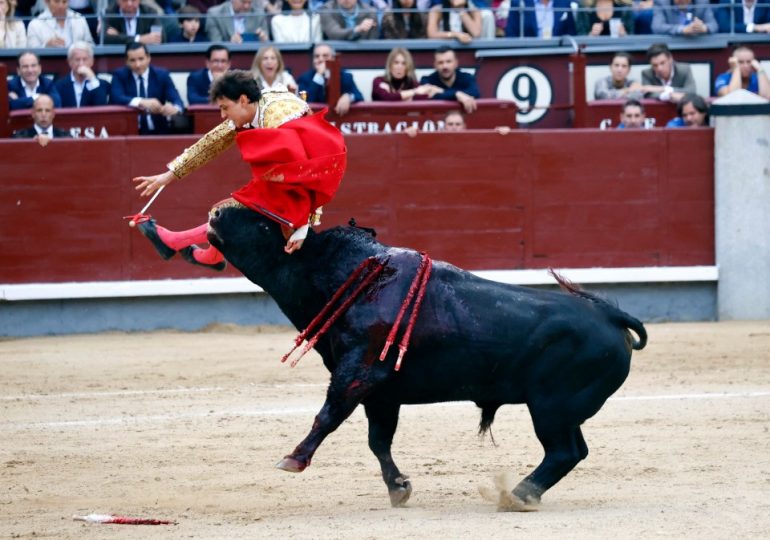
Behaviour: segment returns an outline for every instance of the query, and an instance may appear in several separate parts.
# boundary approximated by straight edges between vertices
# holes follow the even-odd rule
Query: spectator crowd
[[[474,75],[461,69],[452,43],[467,44],[476,39],[517,36],[546,38],[569,35],[617,37],[643,33],[694,36],[721,32],[770,33],[770,6],[751,0],[718,0],[584,0],[581,5],[569,0],[522,0],[517,4],[494,0],[225,0],[167,0],[115,0],[97,17],[95,0],[0,0],[0,47],[22,49],[17,59],[18,74],[8,82],[9,109],[31,109],[37,135],[42,128],[55,137],[51,127],[56,109],[114,104],[136,108],[140,134],[166,134],[186,107],[167,69],[152,63],[151,47],[163,43],[211,42],[199,69],[192,71],[187,80],[187,103],[207,104],[210,84],[231,68],[229,44],[253,42],[256,52],[250,69],[262,89],[283,88],[304,95],[309,102],[326,102],[330,76],[329,62],[335,61],[335,49],[327,42],[379,39],[430,39],[448,42],[435,50],[433,72],[417,79],[413,57],[404,46],[391,49],[382,74],[374,79],[370,94],[374,101],[406,101],[441,100],[456,101],[465,114],[473,114],[481,96]],[[643,98],[672,102],[678,105],[678,116],[667,124],[671,127],[704,125],[708,117],[708,99],[697,95],[692,71],[686,63],[678,62],[664,43],[650,45],[647,54],[648,67],[641,72],[641,81],[631,79],[632,56],[620,51],[612,57],[608,75],[595,82],[594,99],[624,99],[618,126],[625,128],[646,127]],[[713,97],[743,88],[770,99],[770,81],[750,47],[737,46],[724,72],[716,78]],[[109,80],[97,76],[93,69],[95,42],[125,46],[125,66],[113,72]],[[293,76],[286,68],[280,50],[280,43],[315,43],[310,70]],[[350,71],[340,70],[341,94],[331,106],[341,117],[364,98]],[[58,48],[66,52],[70,70],[54,81],[44,76],[37,49]]]
[[[635,34],[651,34],[694,37],[717,33],[770,33],[770,3],[753,0],[325,0],[109,0],[101,13],[97,13],[98,0],[0,0],[0,48],[65,48],[77,41],[105,44],[125,44],[136,41],[149,45],[161,43],[230,42],[318,43],[323,40],[348,41],[383,39],[429,39],[468,44],[474,40],[507,37],[553,38],[565,35],[620,37]]]

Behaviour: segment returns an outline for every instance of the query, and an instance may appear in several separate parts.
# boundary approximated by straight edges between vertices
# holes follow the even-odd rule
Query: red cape
[[[247,185],[232,194],[233,198],[245,205],[295,229],[308,223],[308,216],[317,208],[329,202],[337,190],[346,169],[346,149],[342,134],[324,119],[326,109],[315,114],[290,121],[276,128],[250,129],[239,132],[235,138],[244,160],[251,165],[252,179]]]

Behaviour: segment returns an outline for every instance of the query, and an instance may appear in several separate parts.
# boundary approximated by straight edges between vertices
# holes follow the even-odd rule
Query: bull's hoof
[[[395,508],[404,506],[411,496],[412,488],[411,483],[404,477],[398,477],[395,482],[401,485],[394,489],[389,489],[389,494],[391,505]]]
[[[308,465],[296,459],[291,456],[286,456],[280,461],[276,464],[276,468],[289,472],[299,473],[303,471]]]
[[[539,503],[539,497],[536,498],[531,495],[527,496],[521,496],[522,485],[526,482],[521,483],[513,490],[510,489],[514,481],[509,473],[499,473],[494,478],[494,487],[484,486],[479,486],[479,492],[484,499],[497,505],[497,510],[503,512],[529,512],[537,510],[536,504]]]

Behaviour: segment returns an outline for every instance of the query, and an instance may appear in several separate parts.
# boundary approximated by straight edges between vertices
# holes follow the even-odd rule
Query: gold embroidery
[[[199,140],[168,164],[168,167],[177,178],[183,178],[198,169],[218,156],[234,144],[236,134],[235,127],[231,120],[226,120],[202,136]]]
[[[265,128],[272,128],[277,127],[291,120],[297,119],[310,113],[310,109],[308,105],[294,94],[284,91],[268,91],[263,93],[259,103],[258,123],[258,127]]]
[[[216,204],[210,209],[209,214],[210,217],[213,217],[215,211],[219,209],[228,208],[232,207],[235,208],[247,208],[243,204],[239,202],[232,198],[229,198]]]

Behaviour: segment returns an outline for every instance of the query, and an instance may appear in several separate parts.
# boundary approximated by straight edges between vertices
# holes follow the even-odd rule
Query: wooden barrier
[[[342,118],[330,110],[326,117],[346,134],[365,134],[399,132],[412,125],[423,131],[437,131],[443,124],[443,118],[449,110],[461,110],[457,102],[438,101],[424,101],[403,103],[381,102],[370,102],[353,104],[349,113]],[[512,102],[493,99],[478,99],[478,108],[474,113],[465,115],[468,129],[491,129],[498,126],[516,127],[516,105]],[[194,133],[203,134],[222,121],[220,113],[216,107],[208,105],[196,105],[188,107],[188,112],[193,118]],[[328,105],[312,103],[311,107],[316,111],[321,110]]]
[[[350,167],[335,200],[325,208],[324,227],[345,223],[353,216],[361,226],[376,227],[380,241],[427,251],[434,257],[470,269],[570,268],[714,265],[713,129],[679,130],[515,130],[505,136],[494,132],[422,133],[413,138],[404,134],[347,137]],[[23,140],[0,140],[4,177],[0,185],[0,247],[3,253],[0,283],[24,283],[207,277],[213,273],[180,260],[162,261],[138,231],[129,228],[123,217],[137,212],[147,200],[139,198],[130,180],[134,176],[161,172],[169,160],[196,139],[189,137],[136,137],[87,140],[57,140],[45,147]],[[204,223],[209,207],[243,184],[251,175],[234,147],[210,165],[165,190],[150,210],[162,224],[175,230]],[[230,268],[224,275],[239,275]]]
[[[85,138],[104,138],[110,136],[138,135],[138,119],[137,110],[127,106],[97,106],[93,107],[73,108],[57,108],[54,125],[59,128],[70,130],[74,136]],[[31,109],[11,111],[9,124],[12,131],[32,126]]]
[[[593,128],[604,126],[611,128],[615,128],[620,122],[620,117],[622,106],[626,100],[596,100],[587,102],[586,106],[583,113],[585,118],[584,127]],[[646,118],[654,120],[654,127],[664,127],[669,121],[677,116],[677,107],[674,103],[648,99],[644,99],[640,101],[644,106]]]

